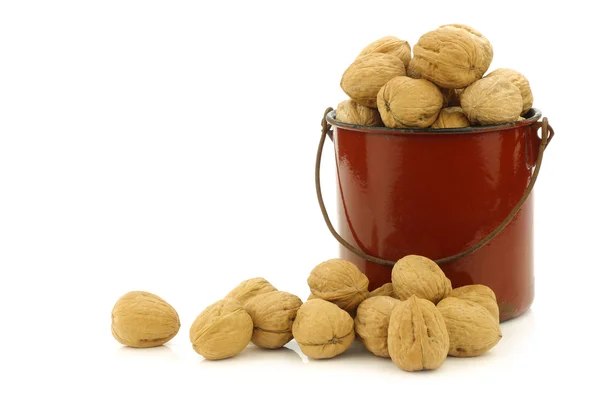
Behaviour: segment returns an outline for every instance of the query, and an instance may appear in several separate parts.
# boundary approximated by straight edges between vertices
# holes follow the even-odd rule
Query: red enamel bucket
[[[408,254],[416,254],[435,259],[455,287],[476,283],[489,286],[496,293],[502,321],[522,314],[531,306],[534,295],[533,253],[533,201],[532,190],[540,170],[544,150],[552,138],[554,132],[539,110],[532,109],[522,121],[506,125],[437,130],[425,129],[394,129],[346,124],[335,120],[335,111],[330,108],[324,114],[315,174],[318,199],[327,225],[340,244],[340,257],[356,264],[368,276],[372,290],[391,280],[391,269],[397,260]],[[321,194],[320,181],[321,156],[327,135],[333,140],[337,168],[338,230],[331,225]]]

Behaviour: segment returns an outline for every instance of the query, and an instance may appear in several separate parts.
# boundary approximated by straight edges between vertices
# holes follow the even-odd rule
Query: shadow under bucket
[[[395,129],[354,125],[336,121],[334,109],[328,108],[322,120],[322,133],[317,156],[315,177],[319,203],[328,228],[340,243],[340,257],[356,264],[370,279],[370,291],[391,280],[391,270],[397,260],[409,254],[423,255],[436,261],[455,287],[472,284],[484,284],[496,292],[502,321],[521,315],[531,306],[534,295],[533,255],[533,201],[532,190],[539,173],[544,151],[554,134],[545,117],[540,123],[541,113],[538,109],[529,110],[525,120],[505,125],[436,130],[430,129]],[[337,169],[338,233],[331,223],[322,199],[320,183],[321,156],[327,135],[333,140]]]

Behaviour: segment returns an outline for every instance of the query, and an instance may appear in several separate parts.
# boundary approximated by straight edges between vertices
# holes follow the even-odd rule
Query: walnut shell
[[[411,59],[411,48],[408,42],[393,36],[387,36],[373,42],[364,48],[359,55],[359,57],[367,54],[376,53],[383,53],[398,57],[404,64],[406,69]]]
[[[377,296],[388,296],[393,298],[397,298],[397,297],[394,291],[393,286],[391,282],[384,284],[378,288],[370,292],[369,293],[368,298],[374,297]]]
[[[382,86],[391,79],[397,76],[402,76],[406,74],[404,63],[397,57],[388,54],[378,53],[371,53],[357,58],[348,68],[343,74],[340,85],[344,92],[353,100],[363,106],[371,108],[377,108],[377,95]]]
[[[450,341],[449,355],[457,357],[469,357],[481,355],[492,348],[503,338],[498,320],[483,306],[472,301],[453,297],[448,297],[438,303],[437,307],[443,316],[447,329]]]
[[[355,328],[356,332],[361,338],[367,350],[380,357],[390,357],[387,344],[387,340],[390,316],[393,310],[400,302],[400,300],[387,296],[375,296],[367,299],[359,305],[355,319]]]
[[[253,297],[259,294],[277,291],[277,289],[270,284],[267,280],[261,277],[257,277],[243,281],[235,288],[227,294],[225,298],[234,299],[240,302],[243,306]]]
[[[378,110],[366,107],[359,104],[352,100],[345,100],[338,104],[336,111],[336,119],[341,122],[352,124],[367,126],[383,126],[383,123],[379,114]]]
[[[311,293],[321,299],[334,303],[342,309],[352,313],[358,306],[368,295],[368,278],[359,270],[357,266],[348,261],[340,259],[331,259],[316,266],[311,272],[307,280]]]
[[[422,79],[423,77],[421,74],[417,72],[415,65],[414,59],[411,59],[408,65],[406,72],[406,76],[407,76],[414,79]]]
[[[399,76],[392,79],[385,84],[381,89],[377,97],[377,103],[380,114],[385,125],[391,128],[418,127],[422,128],[429,127],[436,119],[443,103],[443,97],[439,89],[432,83],[424,79],[415,79],[403,76]]]
[[[438,129],[459,128],[471,126],[461,107],[445,107],[447,108],[442,108],[436,120],[432,125],[431,128]]]
[[[314,299],[306,302],[299,308],[292,329],[293,335],[302,352],[309,357],[316,359],[320,359],[331,358],[344,352],[351,344],[354,340],[355,336],[354,329],[354,322],[351,316],[345,311],[334,304],[324,300],[318,299]]]
[[[218,360],[232,357],[238,354],[249,344],[253,331],[253,323],[251,317],[244,309],[241,303],[234,299],[223,299],[212,304],[200,313],[190,328],[189,337],[195,351],[207,359],[212,360]]]
[[[407,255],[398,261],[394,266],[392,270],[392,283],[397,297],[401,300],[405,300],[414,295],[420,298],[426,299],[436,304],[441,300],[449,295],[452,289],[450,280],[445,275],[438,265],[434,261],[422,256],[414,255]]]
[[[403,370],[408,371],[430,370],[439,368],[446,359],[449,348],[449,338],[445,323],[440,312],[432,302],[412,296],[408,300],[401,302],[394,308],[390,317],[388,336],[388,350],[393,362]]]
[[[122,344],[137,348],[145,348],[159,346],[169,341],[179,332],[180,322],[178,314],[174,308],[161,298],[151,293],[143,291],[132,291],[119,298],[112,310],[112,321],[111,330],[115,339]]]
[[[488,310],[499,323],[499,309],[495,293],[492,289],[484,285],[478,284],[473,285],[468,285],[453,289],[449,296],[467,300],[469,300],[479,304]]]
[[[293,338],[292,331],[292,325],[298,310],[302,303],[301,299],[294,295],[283,291],[276,291],[260,294],[255,296],[246,303],[245,309],[253,320],[254,328],[251,340],[257,346],[270,349],[274,349],[282,347]]]
[[[533,104],[533,96],[529,82],[526,77],[517,71],[512,69],[506,68],[501,68],[493,71],[489,73],[486,77],[500,76],[504,76],[508,78],[513,84],[519,88],[522,97],[523,103],[521,115],[525,115],[531,108]]]
[[[500,75],[499,76],[487,77],[477,81],[465,89],[461,96],[461,105],[467,117],[472,124],[490,125],[499,124],[503,124],[517,121],[522,111],[522,99],[520,91],[507,77]]]
[[[479,32],[465,25],[455,25],[442,26],[423,35],[414,47],[414,55],[413,60],[414,68],[418,74],[444,88],[464,88],[482,77],[489,67],[493,57],[493,49],[488,40]]]

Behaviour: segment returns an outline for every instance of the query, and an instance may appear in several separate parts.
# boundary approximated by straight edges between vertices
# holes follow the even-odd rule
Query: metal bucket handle
[[[542,130],[541,139],[534,173],[520,200],[514,207],[508,216],[491,232],[470,248],[454,255],[435,260],[436,264],[441,264],[454,261],[472,253],[484,246],[494,238],[511,222],[527,199],[532,191],[540,171],[544,152],[547,146],[554,135],[554,131],[548,123],[548,119],[544,117],[541,122],[535,122],[533,125],[536,133],[541,126]],[[392,261],[370,255],[350,244],[340,236],[333,226],[328,215],[323,199],[322,194],[320,178],[320,172],[322,153],[327,134],[332,138],[332,134],[331,125],[327,122],[326,117],[334,108],[328,107],[325,112],[321,124],[322,128],[320,140],[316,158],[315,177],[315,182],[318,201],[326,224],[330,232],[337,240],[340,244],[353,253],[371,262],[392,267],[397,261]]]

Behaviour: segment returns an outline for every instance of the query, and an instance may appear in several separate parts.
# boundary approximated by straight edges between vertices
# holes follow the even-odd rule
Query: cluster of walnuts
[[[340,103],[336,111],[336,119],[342,122],[367,126],[385,126],[391,128],[430,128],[437,129],[460,128],[479,125],[496,125],[519,121],[532,108],[533,96],[528,80],[519,72],[506,68],[497,69],[484,76],[490,65],[493,57],[492,45],[480,32],[466,25],[453,24],[442,26],[421,36],[414,47],[412,57],[409,43],[396,37],[390,36],[379,39],[365,47],[343,75],[340,84],[342,89],[351,98]]]
[[[392,281],[373,291],[368,291],[369,280],[353,263],[339,259],[332,259],[317,265],[312,271],[308,279],[311,294],[305,303],[295,295],[277,289],[262,277],[245,280],[222,299],[209,306],[196,318],[189,331],[189,337],[195,351],[207,359],[216,360],[232,357],[241,352],[250,342],[267,349],[276,349],[295,339],[301,351],[310,358],[323,359],[332,358],[346,351],[358,335],[367,350],[378,356],[390,358],[400,368],[407,371],[437,369],[449,355],[459,357],[469,357],[481,355],[497,344],[502,337],[499,322],[499,311],[494,292],[484,285],[473,285],[452,289],[451,284],[437,264],[426,257],[410,255],[398,261],[392,269]],[[112,333],[118,341],[131,347],[150,347],[164,344],[176,335],[180,326],[178,315],[174,309],[159,297],[146,292],[130,292],[119,299],[112,312]]]

